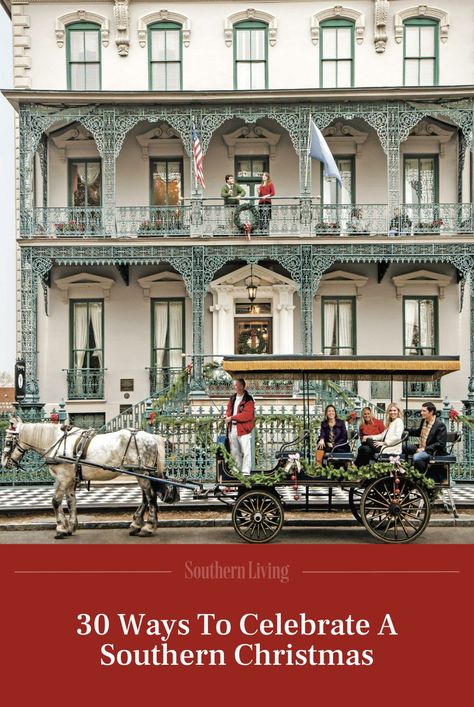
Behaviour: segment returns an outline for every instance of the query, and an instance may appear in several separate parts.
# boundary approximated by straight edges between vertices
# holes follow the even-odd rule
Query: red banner
[[[6,705],[63,701],[70,706],[108,702],[115,706],[168,700],[175,705],[278,705],[316,703],[339,705],[372,703],[399,705],[464,703],[470,691],[472,651],[467,649],[472,636],[473,545],[441,546],[273,545],[83,546],[63,546],[5,546],[1,547],[2,599],[2,702]]]

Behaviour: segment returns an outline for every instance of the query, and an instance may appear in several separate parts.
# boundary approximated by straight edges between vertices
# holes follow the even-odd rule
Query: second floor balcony
[[[103,207],[40,207],[21,213],[20,234],[22,238],[95,239],[153,239],[193,237],[247,239],[255,237],[274,238],[300,237],[311,238],[359,238],[401,237],[412,238],[469,236],[474,234],[474,205],[470,203],[441,203],[403,204],[391,214],[387,204],[320,204],[318,199],[273,198],[272,207],[258,204],[256,200],[246,199],[238,206],[226,206],[218,199],[183,200],[178,206],[118,206],[107,213]]]

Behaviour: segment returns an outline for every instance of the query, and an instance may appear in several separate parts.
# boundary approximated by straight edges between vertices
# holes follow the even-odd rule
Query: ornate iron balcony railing
[[[66,369],[68,397],[71,400],[91,400],[104,398],[104,373],[106,369],[91,369],[83,368],[81,369]]]
[[[474,234],[474,211],[472,203],[432,203],[430,204],[403,204],[399,213],[392,218],[389,225],[389,235],[451,234]]]
[[[273,238],[293,236],[318,237],[349,237],[441,235],[450,236],[474,234],[474,207],[472,203],[454,204],[402,204],[393,214],[389,214],[387,204],[320,204],[317,200],[282,197],[274,198],[271,206],[259,205],[257,199],[244,199],[239,205],[226,206],[218,199],[195,199],[176,206],[119,206],[115,208],[115,224],[106,232],[104,208],[42,207],[23,212],[20,219],[21,237],[26,238],[104,238],[108,232],[119,238],[155,238],[201,236],[206,237],[268,237]]]
[[[90,237],[97,238],[104,237],[103,218],[103,207],[38,207],[22,214],[20,220],[21,236],[26,237],[62,237],[83,238]]]
[[[171,386],[177,379],[183,371],[183,367],[179,368],[171,367],[153,367],[149,369],[150,385],[150,396],[152,397],[159,396],[163,391]]]
[[[118,236],[124,237],[147,237],[190,236],[190,204],[183,204],[173,206],[161,206],[157,207],[143,206],[134,207],[122,206],[116,208],[116,231]]]

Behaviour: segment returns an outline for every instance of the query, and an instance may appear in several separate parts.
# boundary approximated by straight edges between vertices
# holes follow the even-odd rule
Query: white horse
[[[88,465],[86,461],[105,467],[131,468],[144,476],[163,477],[165,466],[165,441],[162,437],[141,431],[136,432],[126,429],[111,433],[93,436],[85,447],[83,457],[79,460],[80,470],[73,461],[65,461],[60,458],[76,459],[80,453],[77,444],[85,431],[75,427],[63,431],[58,425],[50,423],[24,423],[18,418],[10,418],[10,429],[6,430],[5,445],[0,464],[6,468],[19,464],[26,451],[33,450],[42,455],[56,483],[52,502],[56,517],[56,538],[63,538],[74,533],[78,526],[75,490],[78,478],[86,480],[110,480],[116,478],[120,473]],[[166,503],[173,503],[179,500],[179,490],[176,486],[136,476],[137,481],[142,490],[143,499],[133,516],[129,535],[151,536],[157,525],[157,493]],[[62,504],[65,497],[69,512],[69,518],[65,515]],[[148,514],[145,521],[146,510]]]

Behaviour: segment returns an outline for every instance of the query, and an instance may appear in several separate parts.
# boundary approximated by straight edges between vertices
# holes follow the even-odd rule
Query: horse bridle
[[[24,455],[28,450],[22,447],[19,440],[19,433],[13,426],[6,431],[5,444],[3,454],[10,463],[21,470],[23,470],[20,463]],[[12,455],[15,450],[19,450],[21,455],[18,459],[12,459]]]

